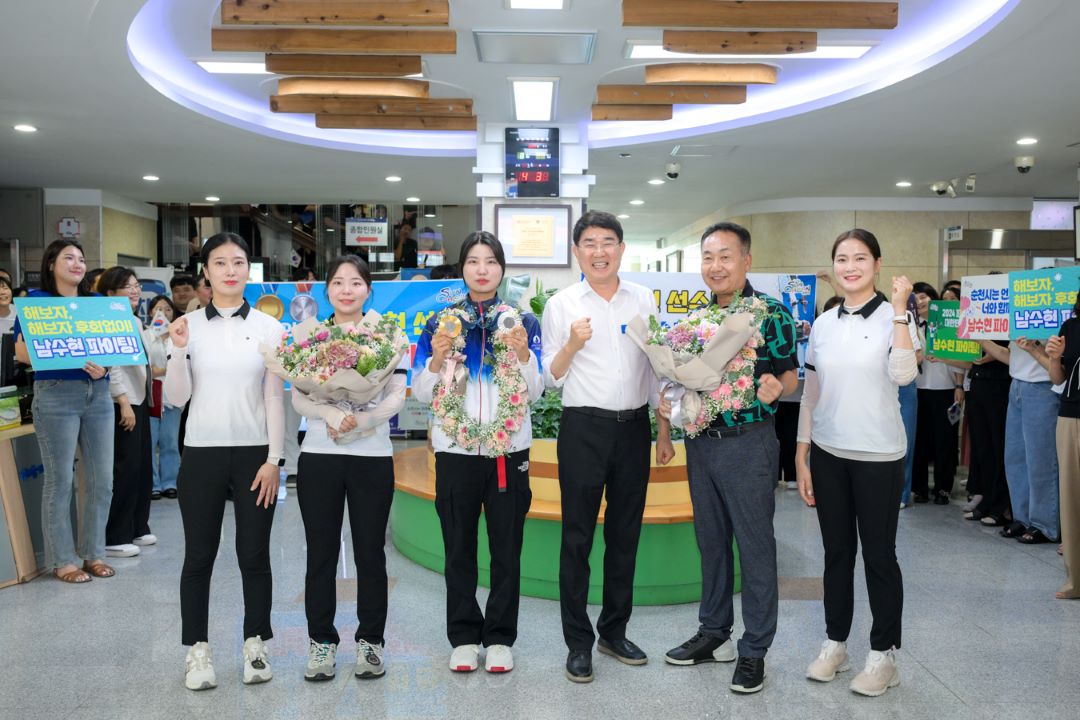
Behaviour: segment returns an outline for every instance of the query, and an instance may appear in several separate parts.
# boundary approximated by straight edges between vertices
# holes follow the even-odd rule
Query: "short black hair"
[[[460,278],[460,275],[457,270],[457,266],[452,264],[442,264],[431,269],[430,279],[435,280]]]
[[[98,292],[105,294],[123,289],[127,285],[131,278],[137,278],[135,272],[129,268],[121,266],[114,266],[104,271],[100,276],[97,283]]]
[[[194,286],[196,290],[201,286],[209,286],[208,280],[205,274],[200,273],[195,279]]]
[[[230,243],[239,247],[244,254],[249,265],[250,265],[251,255],[250,247],[245,239],[241,236],[235,233],[229,232],[222,232],[211,236],[203,245],[201,249],[200,258],[204,273],[209,261],[210,254],[215,250],[222,246]]]
[[[614,231],[620,243],[622,243],[624,238],[623,228],[617,218],[611,213],[600,211],[588,211],[581,216],[575,224],[572,233],[573,241],[574,245],[578,245],[581,236],[588,227],[597,227]]]
[[[699,244],[703,244],[709,236],[719,232],[725,232],[733,234],[739,238],[742,249],[744,255],[749,254],[751,249],[751,234],[745,227],[731,222],[720,222],[712,225],[707,228],[701,236]]]
[[[194,288],[195,284],[195,280],[191,275],[184,273],[177,273],[171,278],[169,284],[171,290],[174,290],[178,287],[184,285],[188,285]]]
[[[506,264],[504,251],[501,243],[494,234],[486,231],[476,231],[468,235],[463,242],[459,255],[458,268],[459,273],[462,272],[464,265],[470,251],[477,245],[483,245],[490,248],[502,270],[503,276],[505,276]]]
[[[928,296],[933,300],[939,300],[940,296],[938,292],[931,284],[924,282],[917,282],[913,284],[913,293],[918,294],[924,294]]]
[[[146,306],[148,315],[152,317],[153,311],[156,305],[163,301],[169,305],[173,312],[174,319],[180,317],[183,313],[169,297],[165,295],[156,295]]]
[[[853,239],[858,241],[865,245],[870,252],[874,260],[881,260],[881,254],[880,245],[875,235],[871,232],[867,230],[859,228],[854,228],[840,234],[834,242],[831,253],[831,258],[834,259],[839,245],[846,240]]]
[[[50,243],[47,247],[43,256],[41,266],[41,289],[52,295],[59,295],[54,273],[54,265],[61,252],[68,247],[72,247],[78,250],[85,260],[85,253],[80,243],[72,238],[60,238]],[[77,287],[77,294],[81,296],[87,296],[92,294],[92,289],[86,275]]]
[[[342,266],[346,264],[352,265],[357,271],[370,289],[372,282],[370,271],[368,263],[359,256],[354,254],[345,254],[336,258],[330,262],[327,268],[326,279],[327,286]],[[310,269],[304,268],[306,273]]]
[[[314,272],[310,267],[302,266],[293,269],[291,276],[293,282],[302,282],[308,280],[308,275]],[[328,273],[328,279],[332,276]]]

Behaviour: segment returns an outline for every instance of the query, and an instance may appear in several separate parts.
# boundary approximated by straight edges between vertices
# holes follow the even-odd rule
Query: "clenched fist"
[[[581,350],[585,344],[592,336],[592,332],[590,318],[586,317],[575,321],[571,324],[570,331],[570,336],[566,345],[568,349],[575,353]]]

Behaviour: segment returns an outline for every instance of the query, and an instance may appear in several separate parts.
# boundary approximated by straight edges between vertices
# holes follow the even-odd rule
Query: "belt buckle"
[[[617,423],[625,422],[628,421],[623,419],[622,415],[624,411],[621,410],[615,411],[615,418]]]

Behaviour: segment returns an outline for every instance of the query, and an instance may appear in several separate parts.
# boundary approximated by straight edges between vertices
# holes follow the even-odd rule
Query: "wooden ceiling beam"
[[[697,0],[622,0],[623,22],[624,27],[695,27],[741,29],[895,29],[898,19],[898,2],[868,2],[848,0]]]
[[[326,55],[304,54],[267,54],[265,58],[266,69],[271,73],[285,75],[324,76],[347,77],[351,76],[368,77],[401,77],[422,73],[422,61],[419,55],[404,56],[398,55]]]
[[[359,53],[379,55],[456,54],[456,31],[450,30],[316,29],[312,28],[289,29],[281,28],[211,28],[212,51],[288,53]]]
[[[703,31],[663,30],[663,49],[670,52],[714,54],[794,54],[811,52],[817,49],[817,33],[796,31],[776,32]]]
[[[396,26],[447,26],[449,22],[449,0],[272,0],[223,0],[221,4],[221,19],[223,24],[316,25]]]
[[[645,67],[645,84],[700,84],[709,85],[732,84],[776,84],[778,70],[775,66],[757,63],[671,63],[649,65]]]
[[[363,115],[459,117],[472,115],[474,102],[470,99],[415,99],[391,97],[349,97],[318,95],[275,95],[270,98],[271,111],[282,113],[312,113],[326,115]]]
[[[673,116],[673,109],[671,105],[611,105],[593,104],[592,109],[592,121],[657,121],[670,120]]]
[[[709,86],[705,85],[600,85],[597,89],[597,103],[601,105],[660,105],[683,104],[740,104],[745,102],[747,94],[746,86],[730,85]]]
[[[279,79],[278,84],[277,95],[305,95],[379,97],[419,98],[428,98],[430,86],[426,81],[404,79],[291,77]]]
[[[387,129],[410,130],[467,131],[474,131],[478,128],[476,116],[462,117],[413,116],[362,115],[327,115],[317,114],[315,120],[316,127],[326,129]]]

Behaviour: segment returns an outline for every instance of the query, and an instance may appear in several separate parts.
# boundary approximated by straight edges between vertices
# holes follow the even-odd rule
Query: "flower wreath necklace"
[[[433,416],[453,445],[498,460],[499,492],[506,490],[505,457],[511,446],[512,434],[522,428],[529,408],[527,388],[516,352],[505,342],[505,335],[521,324],[520,312],[508,304],[497,302],[485,309],[481,303],[479,317],[471,303],[455,305],[444,310],[438,315],[437,327],[453,338],[452,348],[458,356],[448,361],[441,378],[436,385],[432,405]],[[471,417],[465,410],[465,391],[468,380],[468,370],[458,363],[468,332],[478,326],[481,330],[482,364],[492,368],[493,383],[498,393],[495,417],[487,422]],[[486,348],[488,331],[493,333],[491,353]]]

